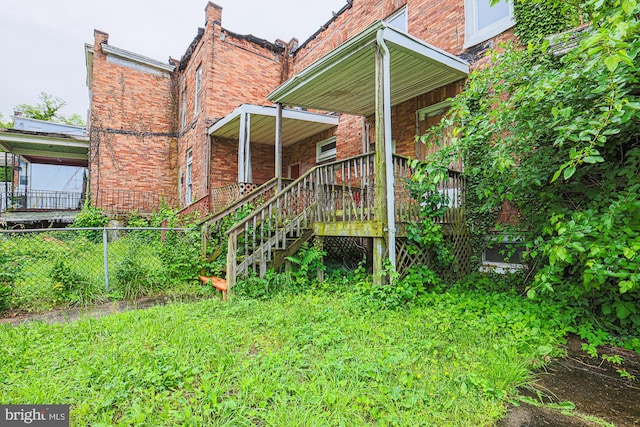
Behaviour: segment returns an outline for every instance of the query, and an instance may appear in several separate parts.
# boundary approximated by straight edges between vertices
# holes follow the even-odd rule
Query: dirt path
[[[158,296],[142,297],[133,301],[120,301],[108,302],[87,307],[64,309],[59,309],[39,314],[15,314],[0,318],[0,324],[7,323],[16,325],[36,321],[40,321],[46,323],[56,323],[76,320],[82,317],[90,317],[97,318],[120,312],[132,310],[143,309],[158,305],[164,305],[168,303],[179,301],[183,302],[196,301],[204,298],[203,296],[189,295],[174,296],[162,295]]]
[[[535,390],[522,389],[521,393],[537,401],[542,400],[542,407],[525,403],[510,407],[508,416],[499,423],[497,427],[522,427],[565,426],[570,427],[593,426],[640,426],[640,355],[634,352],[611,347],[599,348],[600,354],[620,356],[624,361],[621,367],[599,359],[592,358],[581,349],[581,342],[576,336],[570,336],[566,345],[567,357],[552,362],[544,372],[540,373],[534,386]],[[624,368],[631,377],[624,377],[617,371]],[[557,405],[568,401],[570,405]],[[574,405],[575,409],[571,411],[566,410]]]

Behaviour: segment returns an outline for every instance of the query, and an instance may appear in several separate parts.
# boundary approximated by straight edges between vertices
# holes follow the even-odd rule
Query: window
[[[512,27],[515,23],[513,16],[513,1],[507,3],[506,0],[502,0],[493,7],[490,6],[490,0],[465,0],[465,39],[464,48],[473,46],[489,39]]]
[[[451,101],[444,101],[424,108],[417,111],[418,129],[419,135],[424,135],[431,127],[439,125],[442,119],[449,109],[451,105]],[[416,157],[420,160],[424,160],[426,156],[434,153],[443,147],[450,145],[452,140],[452,129],[448,127],[443,130],[442,137],[439,145],[427,145],[418,140],[416,143]],[[455,171],[463,172],[463,162],[461,157],[457,160],[449,164],[448,168]]]
[[[522,258],[524,244],[518,237],[499,235],[493,237],[483,252],[483,270],[487,271],[491,270],[499,273],[512,272],[523,269]]]
[[[324,140],[317,143],[316,150],[316,159],[317,163],[329,160],[335,160],[337,151],[336,150],[336,137],[334,136]]]
[[[186,126],[187,106],[187,92],[186,88],[185,88],[182,93],[182,100],[181,121],[181,127],[183,130]]]
[[[407,32],[408,28],[408,17],[407,10],[406,6],[405,6],[384,20],[389,26],[401,31]]]
[[[193,198],[192,187],[192,175],[193,169],[192,160],[193,162],[192,149],[188,149],[186,156],[186,167],[185,190],[185,206],[191,203]]]
[[[202,89],[202,70],[201,66],[199,66],[196,71],[196,78],[195,101],[195,105],[194,110],[196,114],[199,112],[200,97]]]

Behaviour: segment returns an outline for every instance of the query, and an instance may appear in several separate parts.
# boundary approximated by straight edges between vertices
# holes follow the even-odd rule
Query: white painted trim
[[[130,66],[134,63],[140,64],[142,70],[155,71],[157,72],[170,73],[175,70],[175,66],[170,64],[166,64],[148,57],[103,43],[101,45],[102,52],[107,55],[107,59],[112,58],[117,58],[120,60],[111,59],[111,61],[120,65],[126,65]]]
[[[474,46],[500,34],[515,25],[513,1],[509,1],[507,2],[509,9],[509,16],[505,17],[482,29],[476,29],[477,15],[476,0],[465,0],[464,4],[465,16],[465,39],[463,47],[468,48]],[[482,1],[490,1],[488,0],[479,0]]]
[[[263,106],[259,106],[251,104],[242,104],[222,119],[213,124],[208,130],[208,134],[211,135],[221,128],[237,119],[243,114],[252,114],[276,117],[276,107]],[[325,114],[313,113],[305,111],[283,108],[282,115],[283,119],[291,119],[300,120],[317,123],[321,123],[333,125],[338,125],[339,121],[339,117]]]
[[[321,148],[332,143],[337,143],[337,139],[335,135],[331,137],[316,143],[316,162],[318,163],[323,162],[328,160],[332,160],[336,159],[337,155],[337,147],[331,150],[327,151],[323,153],[321,152]]]

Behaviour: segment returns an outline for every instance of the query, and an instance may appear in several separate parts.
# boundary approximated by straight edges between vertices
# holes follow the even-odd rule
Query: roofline
[[[277,113],[276,106],[261,106],[250,104],[242,104],[225,117],[219,120],[210,127],[207,135],[211,135],[215,132],[245,113],[275,117]],[[339,122],[339,117],[331,115],[318,113],[314,113],[306,111],[284,108],[282,112],[283,119],[291,119],[307,121],[317,123],[323,123],[337,126]]]
[[[175,70],[175,66],[171,64],[163,63],[154,59],[132,52],[103,43],[101,45],[103,53],[132,61],[163,71],[171,73]]]
[[[350,55],[353,48],[361,49],[371,45],[377,43],[376,34],[381,30],[383,39],[404,49],[415,51],[429,58],[439,61],[463,74],[468,75],[470,71],[470,66],[468,62],[417,38],[387,25],[384,21],[376,21],[357,35],[320,58],[304,69],[287,80],[267,96],[268,100],[275,102],[300,83],[313,77],[315,73],[334,61],[345,59],[345,55]],[[362,46],[357,46],[362,43]]]
[[[29,117],[12,115],[11,117],[15,120],[17,118],[20,120],[27,120],[27,121],[43,123],[48,124],[53,124],[61,126],[68,127],[75,129],[82,130],[86,130],[86,127],[84,126],[75,125],[64,123],[59,122],[36,119]],[[53,132],[56,133],[60,134],[60,132]],[[10,130],[16,130],[14,129],[7,129]],[[23,130],[19,129],[17,129],[21,131]]]
[[[347,10],[351,8],[353,4],[353,0],[347,0],[347,2],[338,12],[333,14],[332,18],[330,19],[323,25],[314,33],[299,46],[293,51],[294,56],[296,53],[304,48],[314,39],[322,32],[326,30],[329,26],[334,21],[342,14]]]
[[[39,143],[43,142],[44,140],[51,141],[64,146],[81,148],[88,147],[89,141],[89,137],[79,137],[55,133],[27,131],[12,132],[12,129],[7,129],[0,132],[0,146],[4,147],[3,142],[16,142]]]

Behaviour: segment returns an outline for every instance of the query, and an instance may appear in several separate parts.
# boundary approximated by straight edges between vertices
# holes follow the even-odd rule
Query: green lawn
[[[298,295],[284,295],[266,301],[235,299],[227,303],[216,300],[177,304],[65,324],[49,325],[36,323],[17,327],[0,326],[0,404],[71,403],[71,425],[220,426],[356,426],[360,425],[489,426],[505,413],[504,403],[516,393],[515,387],[529,381],[529,370],[561,340],[565,330],[550,318],[558,312],[544,313],[538,306],[515,295],[470,292],[429,294],[421,306],[399,311],[367,310],[356,294],[313,291]]]

